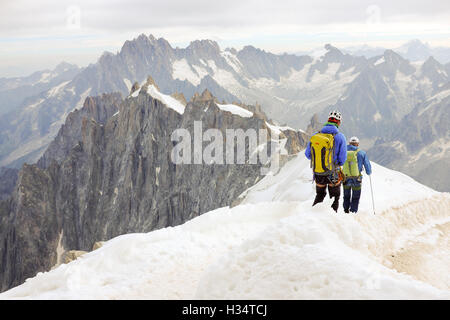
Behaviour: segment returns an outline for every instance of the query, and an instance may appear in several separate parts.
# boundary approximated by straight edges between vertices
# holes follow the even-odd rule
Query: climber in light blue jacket
[[[359,139],[356,137],[352,137],[347,148],[347,160],[343,167],[343,172],[345,176],[345,181],[343,185],[344,191],[344,200],[343,204],[345,214],[350,212],[357,213],[361,193],[362,181],[362,171],[365,170],[367,175],[372,175],[372,170],[371,165],[368,157],[365,151],[359,149]]]

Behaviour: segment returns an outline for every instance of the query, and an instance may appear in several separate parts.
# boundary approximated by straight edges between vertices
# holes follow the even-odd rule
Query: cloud
[[[416,38],[440,40],[450,38],[450,1],[399,0],[359,1],[310,0],[306,1],[290,0],[246,0],[210,1],[196,0],[121,1],[115,0],[70,0],[66,1],[44,0],[0,1],[0,71],[16,57],[17,63],[24,63],[34,55],[39,54],[43,59],[46,53],[50,61],[63,59],[74,63],[80,55],[79,63],[86,64],[87,60],[99,55],[105,50],[114,51],[119,50],[122,43],[143,33],[165,38],[175,45],[183,46],[196,39],[214,39],[222,46],[236,46],[250,44],[278,52],[299,50],[308,46],[318,46],[328,42],[335,44],[343,43],[398,42]],[[59,53],[48,53],[53,50]]]
[[[309,1],[286,0],[245,1],[239,0],[217,1],[184,0],[172,1],[138,1],[96,0],[60,1],[42,0],[38,1],[24,0],[18,0],[1,4],[0,17],[0,36],[8,36],[15,34],[64,33],[78,8],[81,27],[92,32],[127,32],[149,28],[195,27],[200,29],[212,27],[230,29],[271,25],[328,25],[365,23],[375,18],[386,23],[395,22],[437,22],[448,23],[450,16],[450,1],[433,1],[403,0],[399,1],[385,0],[378,1],[320,0]]]

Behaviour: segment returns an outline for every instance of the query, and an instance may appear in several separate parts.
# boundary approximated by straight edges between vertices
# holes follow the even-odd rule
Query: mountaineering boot
[[[326,187],[320,187],[316,185],[316,195],[312,206],[316,205],[318,203],[322,202],[324,199],[326,195]]]
[[[334,200],[331,207],[333,208],[333,210],[337,212],[339,206],[340,188],[340,184],[336,186],[332,186],[328,185],[328,189],[330,197],[334,197]]]
[[[339,205],[339,198],[335,197],[335,198],[331,206],[334,211],[337,212]]]

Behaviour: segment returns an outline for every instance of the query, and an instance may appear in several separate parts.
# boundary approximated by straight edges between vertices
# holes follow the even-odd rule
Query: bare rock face
[[[9,197],[12,193],[16,184],[18,177],[18,169],[0,167],[0,201],[5,199]]]
[[[141,90],[138,96],[123,99],[116,93],[86,99],[83,108],[70,114],[57,136],[37,165],[25,165],[19,174],[17,185],[11,198],[0,202],[0,283],[2,291],[20,284],[28,277],[32,277],[38,272],[48,270],[58,262],[57,247],[80,251],[90,251],[97,241],[105,241],[122,234],[134,232],[148,232],[156,229],[177,225],[213,209],[229,205],[243,192],[263,177],[261,171],[262,164],[209,164],[203,163],[175,164],[171,157],[176,142],[171,138],[175,130],[184,129],[191,134],[192,140],[187,142],[195,149],[195,125],[201,123],[202,131],[215,128],[221,131],[225,147],[227,140],[226,129],[267,129],[266,118],[257,116],[245,117],[220,110],[216,104],[216,99],[206,90],[186,105],[184,113],[178,112]],[[291,154],[306,146],[304,135],[295,131],[283,132],[280,138],[287,138],[287,148]],[[211,141],[199,141],[203,150]],[[248,153],[256,150],[247,149]]]
[[[441,99],[433,99],[417,106],[412,113],[405,117],[395,130],[390,139],[378,139],[373,147],[367,151],[370,158],[380,164],[405,173],[422,183],[427,185],[438,191],[447,192],[450,190],[450,175],[448,158],[450,157],[450,150],[445,143],[450,139],[450,132],[448,124],[450,120],[449,108],[450,104],[450,96],[445,96]]]
[[[133,86],[131,88],[130,94],[132,94],[136,91],[140,89],[140,86],[138,82],[134,82]]]
[[[47,168],[52,160],[62,161],[79,142],[83,126],[87,119],[102,125],[106,124],[107,120],[117,113],[119,105],[122,101],[122,96],[118,93],[113,93],[95,97],[88,97],[85,101],[82,109],[73,111],[67,116],[65,124],[63,124],[57,136],[51,143],[43,155],[38,162],[38,166],[41,168]]]
[[[92,248],[92,252],[93,251],[100,248],[104,245],[105,242],[103,241],[97,241],[99,242],[95,242]]]
[[[66,252],[63,254],[63,263],[69,263],[75,260],[83,255],[87,253],[87,251],[75,250],[71,250]]]
[[[312,118],[311,119],[310,123],[307,128],[306,132],[308,135],[312,135],[322,129],[323,125],[323,123],[319,121],[319,118],[317,114],[314,114]]]
[[[1,289],[4,290],[19,284],[29,277],[34,275],[39,270],[49,270],[57,261],[56,249],[59,238],[58,232],[61,228],[62,221],[61,216],[55,214],[57,210],[56,206],[57,185],[55,179],[57,168],[51,165],[46,171],[39,169],[36,165],[30,166],[25,164],[20,171],[17,186],[11,198],[0,202],[0,237],[1,241],[0,250]]]

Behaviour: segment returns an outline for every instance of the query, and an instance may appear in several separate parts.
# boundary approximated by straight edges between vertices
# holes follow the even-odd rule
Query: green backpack
[[[347,159],[343,166],[343,172],[346,178],[357,178],[362,175],[361,174],[358,167],[357,154],[360,150],[361,149],[358,149],[354,151],[347,151]]]

